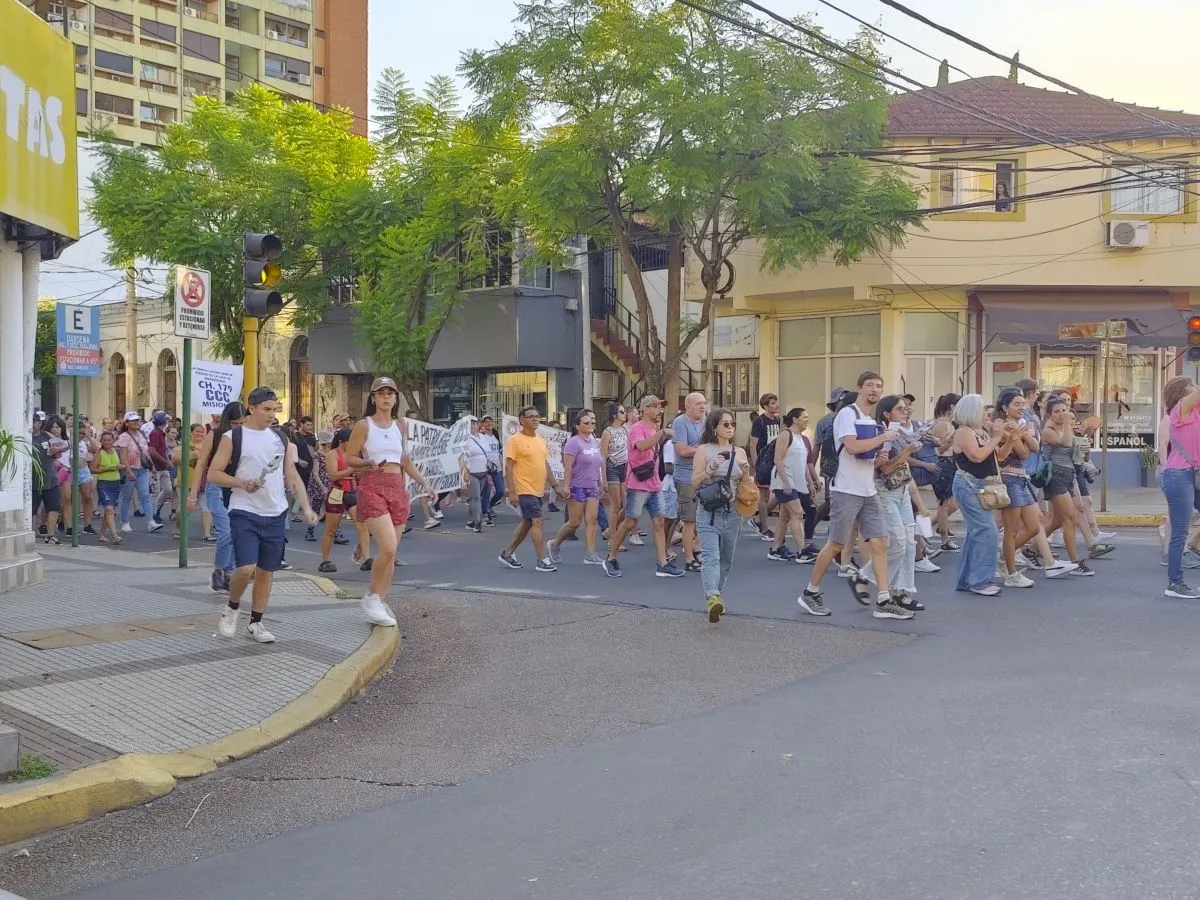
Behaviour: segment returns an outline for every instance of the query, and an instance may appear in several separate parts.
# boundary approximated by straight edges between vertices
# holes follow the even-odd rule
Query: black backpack
[[[235,476],[239,467],[243,440],[242,430],[243,426],[236,426],[229,430],[232,443],[230,460],[224,471],[228,475]],[[285,434],[277,427],[271,427],[270,429],[280,441],[285,455],[288,444],[288,440]],[[229,508],[232,487],[222,487],[222,499],[224,507]]]
[[[775,450],[777,438],[768,442],[764,448],[758,454],[755,466],[755,478],[757,483],[766,484],[770,482],[775,463]]]

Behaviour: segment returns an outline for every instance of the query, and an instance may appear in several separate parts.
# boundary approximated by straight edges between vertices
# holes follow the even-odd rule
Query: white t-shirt
[[[873,417],[861,411],[856,404],[851,404],[840,411],[835,418],[833,426],[835,444],[839,449],[838,470],[830,490],[842,493],[867,497],[876,495],[874,459],[877,451],[873,450],[859,457],[849,452],[843,443],[847,437],[868,438],[879,435],[881,428]]]
[[[484,436],[477,434],[468,435],[465,451],[466,463],[469,471],[473,474],[482,475],[488,471],[488,445]]]
[[[240,510],[266,517],[276,517],[285,513],[289,505],[286,495],[284,473],[287,447],[272,429],[256,430],[242,425],[241,429],[242,439],[241,454],[235,476],[242,480],[262,480],[262,485],[256,492],[248,493],[238,486],[231,490],[229,510]],[[221,439],[232,441],[232,432],[227,432]]]
[[[666,441],[662,446],[662,455],[664,463],[674,465],[676,461],[676,454],[673,441]],[[660,490],[663,492],[671,492],[676,491],[673,473],[667,475],[663,478]]]

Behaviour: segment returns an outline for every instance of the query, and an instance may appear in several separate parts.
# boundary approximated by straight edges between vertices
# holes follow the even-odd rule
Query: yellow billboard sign
[[[16,0],[0,0],[0,115],[0,212],[73,239],[79,237],[79,224],[74,52],[70,41]]]

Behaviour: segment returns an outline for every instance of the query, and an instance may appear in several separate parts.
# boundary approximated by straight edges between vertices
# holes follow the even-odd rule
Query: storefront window
[[[522,407],[531,406],[537,407],[543,416],[548,416],[553,411],[548,409],[548,379],[546,370],[528,372],[505,372],[489,374],[486,379],[485,392],[481,400],[481,409],[496,415],[506,414],[516,416]]]
[[[904,349],[909,353],[958,352],[960,324],[956,313],[922,312],[906,312],[904,316]]]
[[[452,424],[464,415],[470,414],[474,407],[474,374],[462,374],[460,375],[443,375],[433,376],[431,380],[432,411],[431,418],[434,423],[444,425]]]
[[[1104,413],[1107,418],[1108,449],[1140,448],[1154,445],[1157,414],[1155,383],[1158,355],[1151,353],[1129,353],[1124,358],[1116,354],[1108,356],[1108,392],[1105,399]],[[1113,346],[1119,352],[1124,348]]]
[[[715,396],[711,400],[714,405],[734,410],[746,410],[757,409],[758,401],[759,368],[757,360],[729,360],[717,362],[715,366],[716,382]]]
[[[859,375],[866,370],[878,370],[880,365],[880,319],[878,315],[856,315],[784,320],[779,323],[779,346],[778,379],[781,404],[784,410],[799,406],[807,410],[813,424],[824,414],[830,391],[834,385],[850,389],[855,387]]]
[[[1094,388],[1096,377],[1096,357],[1093,353],[1066,355],[1047,355],[1039,357],[1039,384],[1046,389],[1065,389],[1070,393],[1077,415],[1081,419],[1094,413]]]

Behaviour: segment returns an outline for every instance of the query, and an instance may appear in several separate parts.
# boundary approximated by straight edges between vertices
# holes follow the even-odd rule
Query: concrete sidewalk
[[[397,628],[373,629],[352,603],[329,581],[285,572],[277,574],[267,619],[279,642],[261,646],[244,635],[244,626],[233,640],[218,637],[215,626],[226,596],[209,593],[206,568],[181,569],[162,555],[85,546],[45,548],[45,582],[0,597],[0,719],[20,731],[22,754],[37,754],[58,767],[53,778],[0,787],[0,844],[159,796],[172,788],[176,777],[197,775],[270,746],[334,711],[389,664],[399,640]]]

